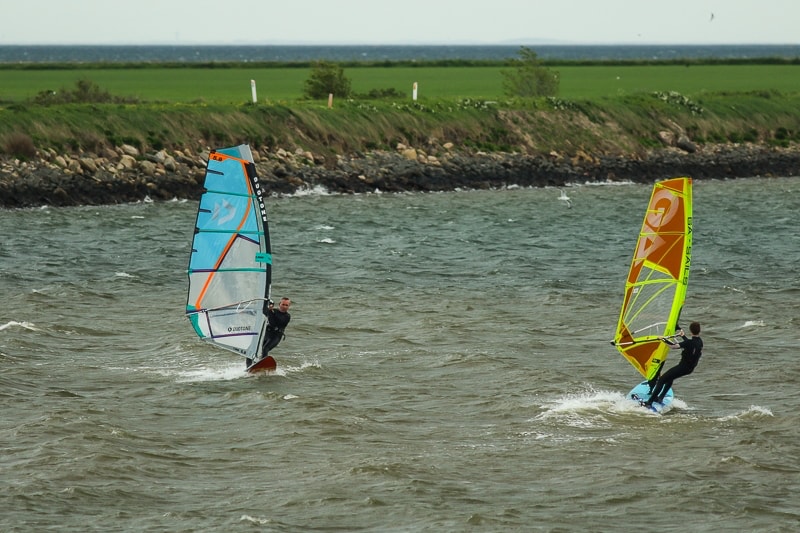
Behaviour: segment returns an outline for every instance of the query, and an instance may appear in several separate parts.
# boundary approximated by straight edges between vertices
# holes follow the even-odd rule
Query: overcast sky
[[[515,44],[800,44],[800,0],[440,0],[136,0],[1,0],[0,44]]]

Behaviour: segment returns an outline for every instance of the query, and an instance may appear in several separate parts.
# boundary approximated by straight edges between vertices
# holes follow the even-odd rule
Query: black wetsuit
[[[268,320],[268,324],[266,329],[266,333],[262,347],[262,358],[266,356],[270,350],[277,346],[284,336],[284,330],[289,323],[291,318],[289,313],[274,309],[268,309],[266,313]]]
[[[262,359],[268,355],[269,351],[276,347],[280,343],[284,336],[284,330],[289,323],[291,318],[289,312],[283,312],[277,309],[270,309],[265,307],[264,313],[267,317],[267,323],[265,335],[263,340],[261,357]],[[246,363],[247,368],[251,366],[253,361],[247,358]]]
[[[684,336],[682,341],[679,344],[682,349],[680,362],[658,378],[658,380],[647,403],[651,404],[654,402],[662,403],[664,397],[670,389],[674,380],[678,378],[691,374],[697,365],[702,354],[703,342],[699,336],[688,338]]]

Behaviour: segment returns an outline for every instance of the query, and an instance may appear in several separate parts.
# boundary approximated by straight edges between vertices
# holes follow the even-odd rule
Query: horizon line
[[[309,46],[350,47],[354,46],[377,47],[413,46],[439,47],[450,46],[454,47],[479,46],[483,47],[502,46],[675,46],[679,47],[684,46],[800,46],[800,42],[796,43],[782,42],[702,42],[682,43],[663,41],[641,42],[619,41],[615,42],[539,41],[520,40],[501,42],[407,42],[385,43],[361,42],[288,42],[232,42],[219,43],[197,42],[175,42],[157,41],[145,43],[129,42],[116,43],[106,42],[95,43],[91,42],[18,42],[8,43],[0,42],[0,46],[179,46],[212,46],[216,47],[235,46]]]

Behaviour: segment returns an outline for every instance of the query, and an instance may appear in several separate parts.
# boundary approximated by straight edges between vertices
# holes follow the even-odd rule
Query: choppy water
[[[649,185],[570,186],[573,208],[568,210],[553,189],[358,196],[300,196],[271,200],[276,296],[289,295],[295,300],[287,339],[276,351],[278,375],[245,377],[243,360],[197,341],[183,313],[194,201],[0,212],[0,293],[0,396],[4,410],[0,430],[0,531],[656,531],[796,531],[800,523],[799,371],[796,364],[800,315],[800,240],[795,223],[800,204],[800,178],[695,182],[694,259],[684,319],[703,322],[706,348],[697,373],[676,382],[676,408],[665,416],[649,415],[622,400],[639,375],[610,346],[626,272],[650,189]]]

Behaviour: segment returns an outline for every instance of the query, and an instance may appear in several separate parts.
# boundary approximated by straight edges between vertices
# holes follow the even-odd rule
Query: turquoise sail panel
[[[244,145],[214,151],[209,155],[204,183],[204,191],[199,202],[188,270],[189,284],[186,311],[194,330],[201,339],[251,358],[260,352],[265,319],[263,312],[264,302],[270,296],[272,263],[266,209],[264,203],[264,191],[257,175],[249,147]]]

